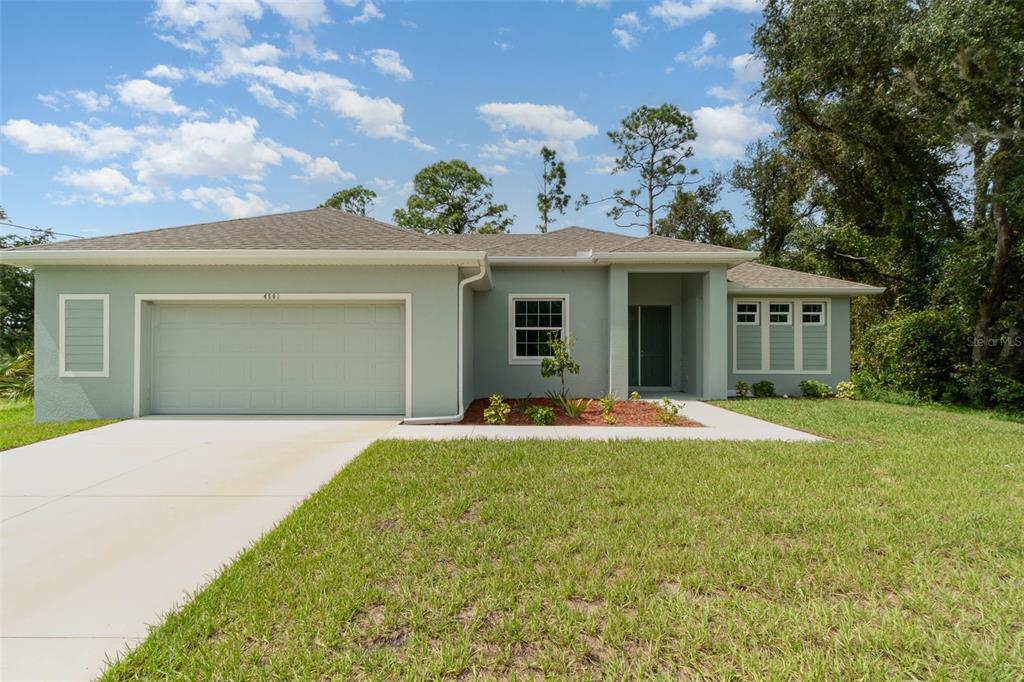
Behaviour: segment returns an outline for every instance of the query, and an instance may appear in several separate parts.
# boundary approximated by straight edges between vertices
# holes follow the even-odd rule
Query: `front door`
[[[629,306],[629,386],[671,387],[671,372],[671,306]]]

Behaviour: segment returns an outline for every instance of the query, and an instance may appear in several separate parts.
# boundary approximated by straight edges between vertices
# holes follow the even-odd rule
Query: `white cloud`
[[[363,5],[361,13],[348,21],[349,24],[366,23],[373,20],[381,19],[384,17],[383,13],[379,10],[372,0],[366,0]]]
[[[68,186],[87,191],[92,193],[91,200],[98,204],[115,203],[123,204],[132,203],[145,203],[153,200],[156,195],[148,188],[136,186],[131,180],[118,170],[111,167],[105,167],[100,169],[75,171],[66,169],[54,179]]]
[[[374,49],[366,52],[373,64],[380,73],[395,77],[396,79],[405,81],[413,79],[413,73],[402,62],[401,56],[397,51],[389,49]]]
[[[335,61],[339,61],[340,59],[337,53],[329,49],[319,50],[313,35],[306,31],[290,31],[288,34],[288,40],[292,47],[295,54],[311,57],[315,62]]]
[[[159,113],[182,115],[188,112],[188,108],[177,103],[172,96],[172,88],[143,79],[125,81],[116,86],[115,89],[121,102],[135,109]]]
[[[85,91],[76,90],[69,93],[85,110],[92,112],[100,111],[110,108],[112,102],[110,97],[105,94],[99,94],[91,90]]]
[[[476,108],[491,129],[501,133],[519,130],[536,137],[514,139],[504,138],[497,143],[484,145],[480,152],[482,157],[500,160],[516,156],[532,155],[538,153],[541,147],[546,145],[556,150],[569,160],[578,158],[575,142],[598,133],[597,127],[561,105],[545,105],[521,102],[517,103],[486,103]]]
[[[337,162],[326,157],[316,157],[310,159],[303,164],[305,172],[301,175],[291,176],[295,179],[299,179],[308,182],[329,182],[348,181],[355,180],[356,176],[353,173],[343,170]]]
[[[377,177],[374,177],[369,184],[382,192],[387,192],[394,188],[397,184],[395,180],[391,179],[385,179]]]
[[[326,6],[322,0],[262,0],[266,5],[297,29],[308,32],[313,26],[330,21]]]
[[[649,9],[649,13],[654,17],[662,20],[670,27],[677,27],[694,20],[725,10],[733,10],[743,12],[758,12],[762,6],[762,0],[661,0]]]
[[[295,106],[289,103],[283,102],[277,98],[273,90],[267,86],[257,83],[255,83],[249,86],[248,90],[260,104],[279,111],[286,116],[290,118],[294,118],[297,112]]]
[[[623,14],[617,17],[614,22],[615,27],[612,31],[612,34],[621,48],[629,50],[639,44],[635,33],[646,31],[647,27],[643,25],[639,17],[636,12],[631,11]]]
[[[613,172],[616,161],[616,157],[612,155],[596,155],[589,158],[594,162],[593,167],[587,171],[589,174],[604,175],[609,175]]]
[[[37,94],[37,99],[40,103],[49,108],[55,110],[59,110],[60,101],[60,97],[57,95]]]
[[[159,0],[151,18],[161,25],[183,32],[193,33],[201,39],[208,40],[229,40],[243,42],[249,39],[250,34],[246,24],[248,20],[259,20],[262,16],[262,7],[258,0]]]
[[[763,73],[763,64],[754,54],[746,53],[734,57],[728,62],[733,75],[731,84],[727,86],[715,85],[708,90],[708,94],[719,99],[729,101],[741,101],[748,98],[753,86],[761,81]]]
[[[15,174],[10,170],[10,168],[4,165],[0,165],[0,177],[11,176]]]
[[[485,173],[493,175],[504,175],[509,173],[510,171],[506,166],[499,164],[495,164],[493,165],[486,165],[481,167],[481,170]]]
[[[502,40],[495,40],[494,43],[495,46],[504,51],[511,49],[511,45],[509,42]]]
[[[126,153],[138,145],[133,131],[111,126],[94,128],[82,123],[73,123],[68,126],[60,126],[47,123],[39,124],[23,119],[10,119],[0,127],[0,133],[25,152],[34,154],[65,153],[77,156],[87,160],[111,157]]]
[[[517,156],[530,156],[538,154],[544,145],[554,148],[568,158],[573,159],[578,157],[573,146],[567,150],[565,146],[543,140],[521,138],[515,140],[503,139],[497,143],[489,143],[482,146],[480,154],[481,158],[502,160]]]
[[[746,145],[758,138],[771,132],[773,128],[772,124],[760,118],[757,111],[738,103],[720,107],[700,107],[692,113],[697,137],[693,144],[695,156],[702,159],[717,158],[737,159],[743,156]]]
[[[269,43],[260,43],[254,45],[243,47],[235,45],[223,45],[220,52],[220,60],[215,70],[214,76],[221,79],[247,75],[251,75],[254,67],[265,64],[274,65],[285,55],[285,51]]]
[[[206,48],[198,42],[185,39],[181,39],[173,35],[167,34],[156,34],[157,39],[172,45],[183,50],[200,54],[206,53]]]
[[[193,189],[186,189],[179,194],[180,198],[190,202],[192,206],[198,209],[207,209],[211,205],[217,207],[225,217],[236,219],[268,213],[271,209],[271,204],[261,197],[251,192],[247,192],[244,196],[240,197],[230,187],[220,187],[216,188],[201,186]]]
[[[693,48],[687,51],[677,53],[674,59],[677,62],[687,62],[699,66],[703,66],[710,62],[706,53],[717,44],[717,37],[715,33],[707,30],[702,37],[700,44]]]
[[[624,28],[636,30],[643,30],[644,28],[636,12],[632,11],[621,15],[615,19],[615,25]]]
[[[612,0],[576,0],[576,5],[583,7],[593,7],[606,8],[610,6]]]
[[[619,28],[614,28],[611,33],[621,48],[629,50],[636,46],[637,40],[635,36],[630,31]]]
[[[185,72],[176,67],[170,66],[163,64],[158,65],[146,71],[144,75],[150,78],[158,78],[173,81],[179,81],[185,79]]]

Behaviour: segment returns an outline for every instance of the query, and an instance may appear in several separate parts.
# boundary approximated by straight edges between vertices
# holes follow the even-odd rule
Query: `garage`
[[[313,414],[404,415],[406,411],[406,349],[405,304],[393,301],[327,302],[302,302],[270,301],[235,303],[154,301],[150,313],[149,393],[151,413],[159,414]]]

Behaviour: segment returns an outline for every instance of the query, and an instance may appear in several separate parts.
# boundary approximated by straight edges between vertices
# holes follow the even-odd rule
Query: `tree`
[[[0,265],[0,355],[14,355],[20,348],[31,348],[33,339],[34,301],[34,278],[31,270],[14,266]],[[0,249],[6,249],[49,242],[53,235],[48,230],[26,237],[15,234],[0,235]],[[7,220],[8,216],[0,206],[0,220]]]
[[[360,185],[350,188],[340,190],[332,194],[319,208],[333,208],[365,217],[367,208],[376,200],[377,194],[372,190]]]
[[[571,198],[564,190],[566,183],[566,173],[564,163],[556,160],[556,152],[544,145],[540,152],[543,165],[541,190],[537,196],[537,205],[540,216],[540,222],[537,226],[540,232],[546,233],[550,225],[554,220],[552,213],[556,211],[563,216]]]
[[[639,187],[629,190],[616,190],[613,194],[594,203],[609,201],[614,203],[607,213],[619,227],[646,227],[648,235],[655,234],[655,216],[668,207],[668,203],[660,203],[664,194],[685,184],[685,176],[694,172],[686,169],[685,160],[693,155],[691,142],[697,138],[692,119],[672,104],[664,104],[658,107],[641,106],[625,117],[619,130],[608,131],[608,137],[620,150],[612,170],[612,174],[636,172],[639,176]],[[630,216],[626,222],[620,222],[626,215]],[[584,196],[583,200],[586,204],[590,200]]]
[[[515,217],[506,217],[507,205],[494,203],[491,191],[492,182],[470,165],[460,160],[437,162],[419,171],[414,178],[412,195],[408,198],[406,208],[396,210],[393,215],[395,223],[403,227],[423,232],[445,234],[460,234],[473,232],[494,233],[507,232]]]
[[[723,186],[724,178],[719,174],[713,174],[708,181],[700,185],[692,191],[678,188],[665,216],[657,221],[655,231],[660,235],[704,243],[743,248],[749,247],[750,237],[746,234],[733,233],[734,224],[732,214],[728,210],[716,208]]]
[[[543,378],[560,377],[560,391],[558,395],[565,399],[567,395],[565,384],[566,373],[579,374],[581,368],[579,364],[573,357],[572,349],[576,339],[572,335],[563,339],[559,332],[550,332],[547,342],[547,348],[549,355],[543,358],[540,369]]]

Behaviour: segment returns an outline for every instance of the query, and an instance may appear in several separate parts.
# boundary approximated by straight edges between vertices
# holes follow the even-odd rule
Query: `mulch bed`
[[[505,399],[513,408],[505,424],[511,426],[532,425],[522,412],[529,405],[548,406],[555,410],[555,426],[669,426],[657,419],[655,405],[645,401],[616,401],[614,411],[617,420],[617,424],[607,424],[603,419],[600,403],[595,399],[579,419],[569,417],[548,398],[532,398],[528,399]],[[483,415],[485,408],[490,404],[488,399],[476,399],[470,404],[461,423],[467,425],[487,425]],[[672,426],[697,427],[703,426],[680,415]]]

